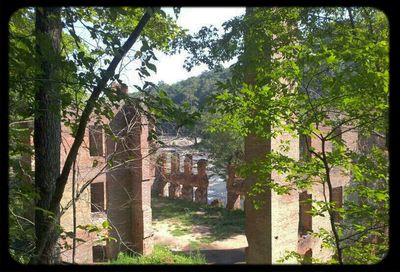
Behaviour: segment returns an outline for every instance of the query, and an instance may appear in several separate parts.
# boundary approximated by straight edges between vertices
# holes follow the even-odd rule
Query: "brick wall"
[[[323,261],[328,259],[333,255],[331,251],[321,247],[321,240],[308,236],[299,236],[299,222],[300,212],[299,195],[304,190],[291,191],[291,194],[279,195],[274,190],[267,190],[259,195],[259,199],[263,199],[265,204],[261,209],[255,210],[251,205],[248,196],[245,201],[246,223],[246,234],[249,245],[247,252],[247,259],[248,263],[274,263],[285,255],[285,251],[294,251],[307,256],[321,259]],[[261,139],[253,135],[247,137],[245,143],[245,160],[248,162],[256,158],[262,157],[271,150],[279,152],[297,160],[300,159],[300,153],[299,136],[295,136],[287,134],[283,134],[276,138],[268,139]],[[348,185],[351,177],[350,173],[343,172],[343,169],[333,168],[331,174],[332,184],[336,192],[344,191],[344,187]],[[317,216],[312,218],[311,227],[313,231],[318,231],[320,227],[331,231],[329,217],[326,213],[325,217]],[[342,138],[348,148],[354,151],[357,151],[358,135],[354,130],[343,133]],[[313,200],[324,200],[324,193],[322,184],[315,184],[306,192],[311,195]],[[285,184],[285,175],[279,174],[273,170],[271,177],[276,183]],[[312,138],[307,141],[317,152],[321,150],[321,143],[317,138]],[[245,180],[245,191],[248,192],[255,181],[251,176]],[[281,141],[289,141],[289,149],[285,151],[280,150]],[[326,146],[327,153],[332,150],[332,143],[328,142]],[[328,133],[330,128],[320,128],[323,133]],[[325,186],[325,195],[329,195],[327,186]],[[344,197],[336,195],[337,200]],[[292,259],[291,262],[296,264],[296,260]],[[341,128],[344,131],[348,128]]]
[[[119,241],[115,243],[109,243],[105,249],[107,257],[115,257],[120,250],[127,250],[123,244],[140,253],[145,254],[152,252],[152,235],[151,220],[152,222],[150,192],[152,183],[154,179],[154,164],[150,155],[149,157],[150,144],[147,139],[149,133],[148,128],[148,121],[132,107],[122,106],[116,113],[115,117],[109,124],[120,140],[115,142],[103,133],[101,137],[97,134],[96,141],[102,140],[103,150],[96,150],[97,154],[89,151],[92,143],[89,130],[94,126],[93,122],[89,123],[84,136],[84,140],[77,156],[77,187],[80,188],[87,181],[95,177],[105,167],[107,158],[112,159],[114,165],[106,167],[107,171],[94,179],[92,183],[104,185],[103,197],[105,212],[92,212],[91,206],[91,193],[96,194],[96,198],[100,198],[100,192],[90,192],[97,186],[88,186],[76,203],[76,213],[77,225],[95,224],[101,227],[103,220],[109,220],[112,228],[110,235]],[[77,237],[86,241],[85,243],[77,243],[75,258],[76,263],[93,263],[93,246],[106,246],[105,242],[100,243],[96,242],[96,234],[77,229]],[[67,127],[63,127],[62,132],[61,161],[62,165],[74,140]],[[65,231],[72,231],[73,225],[72,207],[70,207],[61,218],[61,224]],[[60,204],[64,206],[72,199],[72,170],[71,172]],[[72,250],[62,250],[61,257],[63,261],[72,262]],[[120,164],[132,158],[136,159],[126,164]],[[68,244],[72,245],[71,239],[67,239]],[[103,123],[107,124],[109,120],[103,119]],[[132,129],[127,129],[130,124]]]
[[[113,228],[110,234],[118,240],[108,243],[109,257],[113,258],[116,257],[118,252],[122,250],[126,251],[127,247],[142,254],[149,254],[152,250],[152,240],[153,232],[151,224],[152,220],[151,207],[151,186],[154,179],[154,165],[149,154],[150,146],[147,139],[149,134],[148,125],[148,120],[142,116],[133,107],[124,106],[111,122],[110,126],[114,133],[119,135],[123,138],[115,142],[107,138],[106,149],[107,156],[116,150],[117,154],[114,158],[114,163],[122,162],[126,160],[130,161],[127,165],[118,167],[107,173],[107,215],[112,224]]]
[[[89,130],[86,129],[83,142],[78,154],[76,162],[76,184],[75,188],[81,188],[85,182],[93,178],[96,174],[100,172],[105,163],[105,160],[103,156],[90,156],[89,149]],[[87,242],[77,242],[75,257],[75,262],[80,263],[92,263],[92,248],[96,239],[95,233],[89,233],[84,230],[76,229],[77,237]],[[90,185],[81,195],[79,199],[76,203],[76,225],[98,224],[101,226],[102,221],[100,222],[92,219],[91,206],[91,196]],[[62,131],[61,158],[61,164],[63,165],[70,148],[74,140],[74,138],[70,135],[70,131],[67,127],[63,126]],[[60,219],[60,223],[66,232],[69,232],[73,230],[73,211],[71,206]],[[64,192],[61,202],[61,204],[64,208],[72,198],[72,172],[71,170]],[[72,249],[67,250],[63,249],[61,251],[61,260],[68,262],[72,262]],[[93,181],[95,183],[105,182],[105,174],[102,174]],[[72,246],[72,240],[67,238],[66,242]],[[60,239],[59,242],[64,243],[65,241]]]
[[[271,238],[270,236],[272,250],[271,255],[272,263],[274,263],[285,254],[285,250],[293,251],[297,250],[299,216],[299,197],[298,192],[294,191],[286,195],[279,195],[274,191],[271,192],[271,223],[272,227]],[[299,141],[298,137],[294,137],[286,133],[279,137],[271,139],[271,150],[280,152],[294,159],[299,160]],[[285,176],[274,171],[272,173],[272,179],[279,184],[285,185]],[[289,141],[289,150],[286,152],[280,150],[281,141]]]

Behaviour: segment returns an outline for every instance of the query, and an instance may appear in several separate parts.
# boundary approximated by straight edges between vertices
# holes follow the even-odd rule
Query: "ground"
[[[220,207],[213,207],[187,202],[183,200],[157,197],[152,197],[153,217],[154,239],[155,244],[165,245],[175,252],[188,252],[198,250],[204,255],[208,264],[227,264],[244,263],[245,259],[244,250],[247,245],[247,241],[244,232],[244,212],[241,210],[230,211]]]
[[[208,264],[225,264],[244,263],[245,259],[244,250],[247,246],[247,242],[244,232],[244,226],[245,218],[243,210],[230,211],[220,207],[213,207],[187,202],[183,200],[156,197],[152,197],[154,240],[155,244],[165,245],[174,252],[189,252],[195,250],[199,250],[206,258]],[[196,173],[196,164],[197,160],[208,157],[206,153],[193,148],[193,140],[189,138],[179,137],[180,138],[168,137],[164,137],[163,140],[167,146],[162,149],[163,152],[174,151],[180,153],[182,167],[185,153],[193,154],[194,170]],[[208,200],[209,204],[214,199],[219,199],[225,206],[226,202],[226,185],[224,181],[210,170],[212,162],[208,161],[207,173],[209,177]]]

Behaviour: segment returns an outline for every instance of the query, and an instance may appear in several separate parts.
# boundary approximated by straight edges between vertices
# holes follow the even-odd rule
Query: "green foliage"
[[[165,246],[155,245],[153,253],[147,256],[135,256],[125,253],[119,253],[117,259],[109,262],[109,264],[115,265],[122,264],[175,264],[206,264],[205,258],[201,255],[199,251],[194,252],[189,254],[179,253],[175,253],[170,250]]]
[[[244,142],[242,137],[232,131],[216,132],[212,132],[204,131],[203,136],[201,143],[198,145],[199,149],[207,151],[209,157],[212,161],[212,166],[211,168],[213,172],[221,176],[225,176],[227,173],[227,166],[231,164],[234,165],[242,163],[243,159]],[[209,129],[211,126],[208,122],[206,129]],[[208,120],[212,120],[211,116]]]
[[[10,113],[9,138],[9,173],[8,187],[9,189],[9,203],[8,210],[9,234],[8,238],[10,255],[16,260],[21,263],[27,263],[34,249],[35,230],[34,229],[33,215],[34,211],[33,206],[34,201],[38,199],[38,195],[35,191],[33,184],[34,176],[29,165],[23,162],[24,158],[34,155],[31,146],[27,144],[26,139],[29,139],[31,132],[26,124],[20,121],[30,117],[30,110],[25,101],[31,101],[32,97],[31,94],[15,92],[10,93],[10,105],[9,109]],[[17,74],[19,67],[15,67],[15,70],[9,71],[10,79],[14,79]],[[19,24],[17,20],[23,18],[22,16],[17,18],[10,25],[10,29]],[[16,82],[10,81],[10,85],[18,89],[23,87]],[[17,48],[9,54],[13,54],[19,49]],[[26,73],[27,75],[31,72],[27,69]],[[20,60],[16,58],[17,63]],[[17,12],[16,16],[20,16]]]
[[[197,109],[203,109],[207,100],[210,96],[214,94],[218,91],[217,84],[220,81],[225,81],[230,77],[230,73],[228,69],[224,69],[220,71],[210,71],[204,72],[198,76],[189,78],[185,80],[169,85],[163,82],[158,83],[158,88],[163,89],[172,99],[177,104],[181,105],[185,102],[189,103],[193,107]]]
[[[387,153],[378,147],[373,147],[367,154],[354,154],[354,161],[352,168],[354,174],[351,185],[345,190],[346,202],[343,212],[345,220],[341,227],[343,245],[346,261],[350,261],[356,263],[377,263],[387,254],[388,248],[388,229],[389,223],[388,212],[389,208],[388,175],[388,162]]]
[[[285,251],[284,256],[278,259],[277,262],[279,264],[284,264],[285,262],[290,263],[310,264],[323,264],[323,263],[320,259],[316,258],[309,257],[300,255],[299,253],[292,251]]]
[[[78,81],[84,93],[93,88],[98,80],[103,74],[112,57],[118,55],[122,45],[122,41],[126,39],[134,29],[146,10],[145,8],[118,7],[112,8],[90,7],[92,8],[68,8],[64,9],[66,31],[71,35],[75,44],[72,52],[66,54],[68,60],[75,69]],[[132,61],[137,61],[141,64],[137,69],[139,75],[143,80],[150,75],[149,70],[156,72],[156,66],[150,61],[157,60],[154,50],[169,52],[171,48],[170,43],[173,38],[184,34],[176,24],[174,20],[159,9],[150,20],[141,34],[140,39],[141,46],[133,52],[129,52],[125,59]],[[145,80],[144,86],[134,86],[144,94],[136,98],[128,97],[111,86],[104,90],[104,94],[97,99],[94,115],[97,119],[97,123],[101,124],[101,118],[104,116],[111,119],[114,114],[112,109],[118,106],[122,99],[130,101],[144,112],[148,111],[152,113],[158,110],[165,115],[175,114],[172,118],[179,115],[167,108],[168,112],[164,112],[160,105],[163,101],[157,101],[161,98],[151,96],[144,91],[146,86],[154,84]],[[75,99],[75,106],[65,114],[65,121],[72,129],[76,124],[76,111],[79,122],[79,109],[81,110],[85,103],[77,104],[83,99]],[[75,27],[84,28],[85,35],[89,36],[98,45],[95,46],[76,34]],[[123,85],[119,72],[113,76],[112,80]],[[120,72],[127,63],[121,63],[119,68]],[[143,109],[141,103],[148,107]]]
[[[84,230],[88,235],[94,232],[95,238],[95,244],[100,244],[103,242],[107,242],[116,241],[116,238],[109,236],[109,232],[112,228],[108,220],[104,220],[101,225],[92,224],[78,225],[76,229]],[[61,225],[58,226],[59,230],[60,239],[57,245],[61,248],[59,249],[68,250],[72,249],[71,241],[74,240],[76,241],[78,246],[87,242],[86,240],[74,236],[74,231],[65,231]]]
[[[190,135],[200,137],[204,135],[205,123],[207,119],[201,115],[207,112],[206,106],[209,99],[212,99],[212,95],[217,92],[217,82],[225,80],[229,77],[229,72],[227,69],[217,72],[205,72],[198,76],[194,77],[169,85],[163,82],[159,82],[155,89],[160,91],[165,97],[169,97],[172,101],[174,103],[187,111],[198,115],[198,118],[189,126],[185,126],[181,133],[185,135]],[[161,129],[167,133],[176,133],[176,129],[180,127],[179,123],[175,125],[169,121],[162,124]]]
[[[357,132],[360,137],[369,137],[374,134],[386,134],[388,127],[388,27],[388,22],[383,13],[371,8],[248,8],[243,18],[236,18],[222,36],[218,36],[213,28],[201,30],[188,41],[181,42],[192,54],[190,61],[194,65],[200,62],[213,66],[226,57],[238,56],[238,62],[231,68],[233,78],[220,86],[220,92],[215,97],[213,104],[219,116],[212,122],[214,131],[222,132],[231,131],[240,136],[254,135],[266,139],[275,139],[283,135],[294,137],[305,135],[322,144],[322,150],[316,150],[308,146],[308,150],[312,155],[310,160],[294,160],[286,155],[289,147],[283,142],[280,148],[260,160],[248,162],[238,169],[241,177],[254,176],[259,180],[249,194],[254,196],[271,188],[279,194],[287,193],[292,190],[308,188],[315,183],[331,187],[332,168],[354,176],[348,190],[350,200],[342,210],[329,201],[329,194],[325,201],[313,201],[313,216],[329,216],[329,220],[333,220],[333,214],[338,213],[344,218],[343,223],[334,225],[333,233],[326,230],[319,230],[325,246],[329,246],[336,252],[332,262],[347,263],[372,263],[382,257],[387,246],[387,225],[388,193],[387,181],[388,169],[386,147],[382,145],[369,146],[365,151],[356,153],[347,147],[341,137],[349,132]],[[221,46],[228,35],[241,46],[234,48]],[[270,179],[273,171],[286,176],[283,184]],[[328,151],[327,144],[333,145],[333,151]],[[204,50],[212,44],[212,52]],[[379,159],[371,161],[371,154]],[[253,202],[258,208],[262,203]],[[377,148],[383,156],[377,156]],[[362,224],[357,224],[357,220],[361,220]]]
[[[24,264],[29,262],[30,257],[33,252],[35,235],[34,224],[32,216],[33,212],[32,206],[34,199],[37,199],[37,196],[32,185],[26,182],[16,179],[11,172],[10,174],[9,189],[9,200],[10,198],[8,218],[9,226],[9,234],[8,238],[10,255],[17,261]]]

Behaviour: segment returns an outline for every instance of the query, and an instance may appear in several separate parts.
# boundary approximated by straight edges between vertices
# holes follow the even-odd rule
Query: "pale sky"
[[[190,8],[181,8],[177,23],[184,28],[189,30],[190,34],[196,32],[203,26],[213,25],[219,29],[221,28],[222,23],[236,16],[244,15],[245,11],[245,7],[212,7],[208,8],[204,7],[192,7]],[[190,77],[199,75],[207,69],[206,65],[195,66],[189,73],[182,67],[187,54],[183,53],[178,55],[168,56],[158,51],[156,54],[158,61],[154,63],[157,67],[157,73],[155,74],[151,71],[148,72],[152,75],[145,80],[155,83],[162,81],[171,84],[186,79]],[[137,64],[128,65],[126,72],[120,77],[129,87],[130,91],[134,90],[133,84],[142,85],[142,84],[135,70],[137,68]],[[162,8],[169,14],[170,14],[175,18],[172,11],[172,8]],[[226,68],[234,62],[234,60],[224,65]]]

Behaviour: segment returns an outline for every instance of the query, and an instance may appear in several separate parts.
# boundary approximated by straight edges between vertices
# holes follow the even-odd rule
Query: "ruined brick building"
[[[96,122],[97,118],[91,118],[86,129],[83,141],[77,156],[74,169],[70,173],[61,202],[61,213],[60,224],[63,230],[59,240],[61,261],[72,262],[72,254],[73,210],[72,199],[73,193],[80,196],[75,203],[76,237],[75,263],[92,263],[115,257],[119,251],[130,249],[143,254],[147,254],[152,251],[153,244],[152,240],[153,232],[151,226],[152,219],[151,210],[151,188],[154,178],[155,169],[152,151],[152,142],[148,139],[150,132],[154,127],[154,122],[138,111],[135,106],[123,102],[117,107],[113,109],[114,117],[111,121],[102,116],[100,125]],[[62,166],[74,141],[70,128],[62,124],[61,139],[61,164]],[[25,164],[30,165],[34,163],[29,156],[24,156]],[[106,229],[102,224],[106,220],[110,222],[111,229]],[[105,134],[104,127],[108,127],[113,134]],[[99,239],[105,236],[115,237],[115,240]],[[27,138],[25,142],[32,145],[34,140]],[[89,231],[96,226],[100,229],[96,231]],[[28,128],[33,129],[32,123]],[[126,94],[128,89],[123,90]]]
[[[102,122],[111,129],[113,136],[107,136],[102,127],[95,124],[93,119],[86,130],[84,140],[77,157],[75,172],[75,193],[80,193],[79,199],[76,203],[76,226],[84,226],[90,224],[101,226],[106,219],[110,222],[111,230],[100,233],[116,238],[116,241],[98,242],[98,233],[88,231],[79,227],[76,230],[78,240],[76,248],[75,259],[76,263],[90,263],[115,257],[122,250],[129,248],[143,254],[152,252],[153,240],[151,201],[151,189],[157,173],[157,192],[163,196],[176,197],[207,204],[207,193],[208,179],[206,173],[206,162],[201,160],[198,164],[198,174],[192,174],[192,160],[190,156],[185,156],[183,173],[179,171],[179,157],[173,155],[171,159],[171,173],[167,173],[165,155],[160,155],[157,167],[149,135],[154,126],[153,122],[131,105],[124,104],[114,110],[115,116],[111,121],[103,118]],[[271,189],[260,196],[266,202],[262,209],[255,210],[245,201],[246,223],[246,236],[250,246],[246,250],[248,263],[274,263],[285,254],[286,250],[324,260],[330,257],[332,253],[328,250],[321,248],[321,240],[307,235],[307,231],[316,231],[320,228],[330,229],[329,217],[312,217],[308,212],[312,207],[300,201],[308,199],[323,200],[323,185],[315,184],[310,190],[301,190],[280,196]],[[273,150],[279,150],[281,140],[287,140],[291,145],[286,155],[295,159],[301,159],[311,155],[304,151],[306,142],[318,152],[321,148],[321,143],[314,139],[286,135],[266,141],[250,135],[245,139],[246,157],[257,158]],[[230,168],[227,182],[227,208],[237,208],[239,204],[239,195],[244,195],[252,183],[235,176],[234,168]],[[61,204],[63,208],[68,207],[61,218],[61,224],[65,232],[71,232],[73,228],[73,216],[71,207],[73,171],[71,171]],[[343,192],[350,180],[350,175],[342,174],[340,169],[333,169],[333,200],[340,206],[343,202]],[[74,140],[67,127],[62,126],[62,143],[61,164],[65,159]],[[358,134],[351,130],[341,135],[348,149],[357,150]],[[61,257],[63,261],[72,262],[72,248],[61,248]],[[272,178],[278,182],[284,182],[285,177],[273,171]],[[71,238],[60,239],[61,244],[66,242],[72,246]],[[333,147],[328,144],[328,152]]]
[[[312,207],[306,200],[323,201],[328,194],[328,187],[315,182],[309,190],[299,189],[292,191],[288,194],[279,195],[272,189],[267,190],[263,198],[264,206],[259,210],[248,212],[246,220],[247,228],[246,236],[248,241],[255,240],[247,249],[247,259],[251,259],[255,263],[265,264],[270,263],[275,263],[285,255],[287,251],[297,252],[301,255],[316,258],[326,262],[332,255],[332,251],[321,247],[322,242],[319,238],[309,235],[309,231],[318,232],[320,228],[331,230],[329,216],[313,216],[309,213]],[[168,174],[166,168],[166,153],[158,156],[155,184],[159,195],[185,199],[193,202],[193,187],[201,185],[194,180],[202,180],[203,166],[198,166],[199,170],[198,177],[191,173],[192,164],[190,155],[186,155],[184,162],[184,173],[179,172],[179,157],[176,153],[171,155],[171,170]],[[288,141],[290,148],[282,153],[296,160],[307,160],[312,154],[308,152],[308,147],[312,147],[317,152],[322,151],[320,139],[301,136],[293,137],[287,133],[278,137],[263,141],[255,138],[247,141],[247,151],[261,158],[261,152],[282,151],[280,147],[282,141]],[[245,179],[237,176],[234,165],[229,165],[226,184],[227,192],[227,209],[240,209],[240,196],[245,196],[250,189]],[[333,187],[332,198],[337,207],[342,207],[344,203],[344,188],[350,184],[351,175],[338,168],[332,168],[331,173],[331,182]],[[358,151],[359,140],[357,131],[348,127],[342,126],[343,133],[337,131],[347,148],[353,151]],[[270,178],[282,185],[285,185],[285,176],[274,170]],[[334,147],[331,142],[326,142],[325,152],[331,152]],[[330,133],[330,127],[320,127],[321,132]],[[253,208],[251,203],[247,203],[247,211]],[[202,202],[195,193],[194,201]],[[335,221],[339,221],[342,219],[336,216]],[[169,190],[164,189],[169,182]],[[292,258],[291,262],[296,262]],[[259,251],[254,250],[258,247]],[[207,181],[204,187],[206,189]]]
[[[311,209],[311,203],[303,202],[307,200],[324,201],[324,196],[329,195],[328,186],[324,186],[320,183],[314,183],[311,189],[305,190],[293,190],[288,194],[280,195],[270,188],[265,190],[254,198],[258,200],[262,200],[263,204],[260,209],[255,209],[249,201],[245,202],[246,224],[246,235],[249,245],[246,251],[246,259],[247,263],[266,264],[274,264],[285,255],[287,251],[296,252],[303,256],[311,257],[326,261],[332,256],[332,251],[321,247],[322,240],[307,234],[308,230],[318,232],[320,228],[331,230],[329,216],[313,216],[309,213]],[[246,160],[261,159],[269,152],[276,151],[296,160],[303,160],[310,156],[307,146],[314,148],[316,152],[321,152],[321,140],[302,136],[294,137],[288,134],[284,134],[278,137],[265,140],[252,135],[245,137],[245,152]],[[250,190],[255,181],[252,176],[245,179],[236,176],[234,166],[230,166],[228,170],[227,189],[227,208],[231,209],[240,208],[239,196],[244,195]],[[331,172],[331,179],[333,190],[332,200],[336,203],[336,207],[341,207],[344,203],[343,193],[345,187],[349,185],[351,178],[350,173],[343,173],[343,169],[333,168]],[[359,141],[357,131],[342,127],[344,133],[340,136],[349,150],[357,151]],[[273,170],[270,178],[281,185],[285,185],[285,175]],[[284,151],[280,148],[281,141],[288,141],[290,147]],[[333,147],[332,142],[326,142],[326,152],[331,152]],[[330,128],[320,127],[320,131],[328,133]],[[335,221],[342,220],[336,216]],[[293,259],[289,262],[296,263]]]
[[[77,168],[76,175],[77,192],[86,183],[93,180],[86,190],[83,190],[79,199],[76,203],[76,226],[92,224],[102,227],[102,223],[107,219],[110,223],[111,230],[103,230],[101,234],[108,235],[117,239],[107,242],[98,242],[99,232],[89,232],[85,229],[77,228],[77,237],[85,241],[77,244],[75,258],[76,263],[89,263],[115,257],[121,251],[130,248],[142,254],[146,254],[152,251],[152,240],[153,232],[151,226],[152,219],[151,210],[151,186],[154,179],[154,162],[152,164],[151,143],[148,139],[150,131],[153,127],[152,123],[132,105],[123,105],[114,110],[115,115],[112,120],[102,119],[103,125],[108,125],[112,132],[112,137],[106,134],[101,126],[95,125],[93,121],[89,124],[76,161]],[[67,128],[63,126],[62,135],[64,151],[61,155],[62,160],[65,158],[70,146],[74,140]],[[60,205],[65,207],[72,198],[72,170]],[[61,218],[61,226],[67,231],[72,231],[72,211],[70,207]],[[72,261],[72,250],[68,249],[61,253],[62,261]]]
[[[187,153],[184,160],[184,171],[180,173],[180,163],[179,154],[175,153],[171,154],[170,161],[171,165],[169,174],[167,171],[167,153],[163,153],[159,155],[156,170],[156,177],[154,187],[155,193],[161,196],[167,196],[171,198],[180,198],[191,202],[193,201],[198,203],[207,204],[208,200],[207,195],[209,181],[206,172],[207,161],[203,158],[197,162],[197,174],[192,173],[193,164],[192,155]]]

